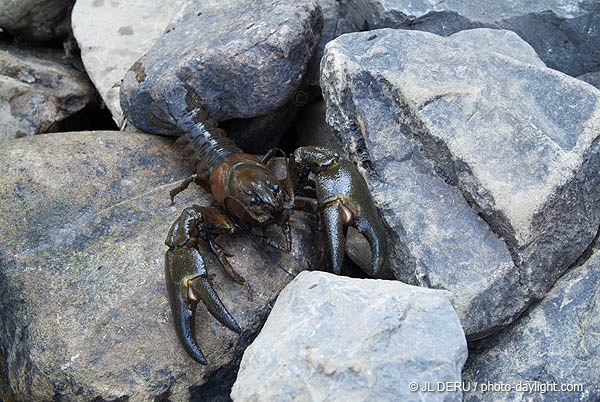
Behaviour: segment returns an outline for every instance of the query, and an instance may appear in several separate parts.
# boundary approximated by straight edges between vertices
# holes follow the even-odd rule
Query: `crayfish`
[[[188,354],[201,364],[208,364],[195,337],[195,310],[200,299],[217,320],[232,331],[241,333],[241,329],[221,301],[209,281],[204,260],[200,252],[212,252],[234,281],[244,285],[245,280],[232,266],[227,259],[228,255],[214,239],[219,235],[276,225],[282,230],[286,244],[284,248],[266,237],[262,238],[267,244],[287,251],[291,249],[290,213],[295,209],[307,210],[316,215],[320,226],[325,232],[332,271],[339,275],[345,253],[345,235],[347,226],[354,226],[369,242],[372,255],[372,274],[376,274],[381,268],[387,253],[387,242],[383,223],[363,178],[352,163],[327,147],[309,146],[298,148],[289,159],[284,155],[287,175],[281,180],[267,167],[267,162],[283,151],[271,150],[262,159],[244,152],[235,145],[206,113],[201,102],[192,89],[185,86],[175,86],[166,91],[164,99],[153,102],[149,116],[156,126],[167,129],[176,135],[194,169],[195,173],[171,192],[171,199],[193,183],[208,185],[216,203],[205,207],[194,205],[184,210],[171,226],[165,242],[169,249],[166,254],[165,273],[168,294],[177,335]],[[306,196],[306,188],[312,189],[311,195],[316,192],[316,199]]]

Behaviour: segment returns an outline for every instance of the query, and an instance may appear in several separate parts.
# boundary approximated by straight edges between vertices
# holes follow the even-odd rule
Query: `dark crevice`
[[[260,332],[275,302],[276,298],[268,303],[266,308],[256,314],[255,320],[261,323],[254,331],[244,331],[239,337],[236,342],[232,361],[204,377],[204,383],[198,386],[193,386],[189,388],[190,396],[190,402],[231,402],[230,393],[237,376],[243,354],[246,349],[254,340]]]

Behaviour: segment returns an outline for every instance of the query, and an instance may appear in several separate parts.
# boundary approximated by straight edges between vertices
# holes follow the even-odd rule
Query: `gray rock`
[[[542,68],[546,66],[531,46],[520,38],[516,33],[507,30],[483,28],[472,29],[460,31],[454,34],[450,35],[451,39],[458,42],[462,45],[468,45],[476,49],[483,49],[486,51],[491,51],[513,58],[515,58],[525,63],[531,64]]]
[[[246,152],[256,154],[264,154],[270,149],[277,147],[282,136],[286,133],[301,107],[291,100],[283,106],[260,116],[249,119],[233,119],[222,123],[218,126],[224,129],[229,137],[233,139],[236,144]]]
[[[582,266],[576,267],[563,276],[540,303],[532,307],[517,321],[508,328],[497,333],[488,341],[472,352],[463,373],[465,383],[477,382],[481,385],[465,395],[464,401],[508,401],[521,400],[544,401],[600,401],[600,254],[596,253]],[[530,392],[514,389],[510,392],[483,392],[482,386],[489,383],[507,384],[516,388],[519,384],[537,387],[537,391]],[[560,388],[575,385],[583,388],[567,391]]]
[[[209,379],[213,372],[231,369],[264,320],[277,293],[299,271],[313,266],[312,256],[316,255],[310,221],[302,214],[292,215],[293,255],[279,253],[256,245],[245,235],[217,239],[232,254],[231,263],[249,281],[250,289],[234,283],[209,254],[209,268],[216,291],[244,331],[240,337],[224,328],[200,305],[197,318],[198,338],[209,362],[207,367],[199,365],[186,355],[175,335],[164,282],[164,239],[171,224],[183,208],[194,203],[207,206],[212,198],[194,186],[178,196],[173,207],[167,192],[190,173],[173,143],[170,139],[144,134],[111,132],[49,134],[7,142],[0,157],[0,291],[0,351],[4,351],[10,388],[17,401],[41,401],[57,399],[79,401],[124,399],[135,400],[188,400],[192,391]]]
[[[117,2],[106,0],[78,0],[73,8],[72,17],[72,25],[73,33],[81,50],[81,58],[88,74],[119,127],[123,125],[124,119],[120,104],[119,95],[121,81],[131,66],[150,48],[163,32],[175,12],[184,0],[130,0]]]
[[[323,14],[323,27],[321,37],[313,56],[309,63],[304,81],[306,85],[315,86],[319,86],[320,66],[321,59],[324,51],[325,45],[330,41],[344,33],[355,32],[360,30],[346,14],[347,12],[345,4],[337,0],[318,0],[318,3],[322,10]]]
[[[594,86],[599,89],[600,89],[600,71],[596,72],[594,72],[585,74],[578,77],[577,78]]]
[[[400,0],[350,0],[342,4],[347,8],[346,12],[356,24],[366,29],[391,28],[412,29],[426,31],[445,36],[466,29],[485,27],[509,29],[515,32],[532,46],[548,67],[576,76],[589,72],[600,70],[600,3],[594,0],[542,0],[519,2],[509,0],[497,1],[474,2],[466,0],[451,0],[447,1],[427,0],[412,1]]]
[[[371,168],[373,195],[394,232],[395,246],[402,248],[391,257],[397,279],[429,287],[448,289],[456,295],[455,306],[467,334],[472,338],[482,337],[509,323],[525,309],[532,299],[541,298],[568,266],[574,262],[594,238],[600,221],[598,185],[598,148],[596,140],[600,129],[600,92],[580,81],[536,64],[519,47],[512,58],[497,52],[498,46],[490,50],[427,33],[386,29],[341,36],[328,44],[322,64],[321,82],[328,108],[327,121],[338,131],[351,154],[367,169]]]
[[[336,150],[341,151],[343,148],[332,127],[327,124],[326,119],[326,106],[323,99],[318,99],[302,109],[297,118],[294,125],[292,126],[291,131],[298,142],[297,146],[317,145],[329,147]]]
[[[58,51],[34,49],[24,50],[11,46],[0,44],[0,142],[18,137],[53,131],[52,125],[61,120],[84,108],[94,97],[95,91],[85,74],[68,65],[62,58],[62,53]]]
[[[8,384],[8,373],[6,365],[6,360],[3,351],[0,347],[0,400],[4,402],[14,402],[10,388]]]
[[[176,15],[163,36],[132,68],[125,76],[121,89],[121,105],[127,118],[142,130],[158,134],[169,134],[165,130],[155,126],[149,120],[149,107],[152,101],[162,97],[166,86],[179,82],[190,86],[203,100],[210,115],[219,121],[262,116],[284,106],[291,98],[300,85],[309,60],[318,41],[322,26],[322,14],[315,0],[296,1],[290,0],[280,1],[268,0],[254,1],[212,0],[208,1],[188,0]],[[260,135],[269,136],[269,130],[261,130]]]
[[[461,401],[461,393],[444,394],[409,390],[409,383],[414,382],[423,388],[429,383],[460,381],[460,373],[467,356],[466,340],[458,319],[448,299],[450,295],[446,292],[409,286],[397,281],[346,278],[319,272],[302,272],[281,292],[269,317],[259,335],[245,352],[231,396],[235,402],[250,401],[454,401]]]
[[[75,0],[0,0],[0,27],[5,28],[21,39],[39,41],[46,41],[67,36],[70,30],[70,18],[71,10]]]

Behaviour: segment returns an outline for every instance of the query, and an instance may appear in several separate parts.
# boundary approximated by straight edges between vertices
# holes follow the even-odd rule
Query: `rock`
[[[222,123],[220,127],[226,131],[228,137],[234,140],[235,143],[246,152],[256,154],[265,154],[269,150],[278,146],[281,138],[287,131],[291,123],[298,113],[300,106],[291,101],[283,106],[266,114],[249,119],[232,119]]]
[[[408,385],[413,381],[422,386],[429,383],[460,381],[460,373],[467,356],[466,340],[458,319],[449,301],[447,292],[409,286],[397,281],[346,278],[320,272],[302,272],[280,294],[260,334],[245,352],[231,396],[234,401],[295,401],[299,400],[362,401],[418,400],[427,401],[461,401],[461,392],[456,392],[450,396],[429,392],[411,392]]]
[[[245,119],[264,115],[284,106],[291,98],[300,85],[309,60],[318,41],[322,25],[322,16],[315,0],[296,1],[290,0],[280,1],[268,0],[254,1],[212,0],[208,1],[188,0],[177,14],[161,38],[132,68],[125,76],[121,90],[121,105],[127,118],[140,129],[157,134],[168,134],[168,130],[155,126],[149,119],[149,107],[152,101],[163,97],[166,86],[181,83],[191,87],[204,102],[208,113],[217,120]],[[268,138],[270,129],[263,129],[260,134]],[[280,119],[273,119],[276,125],[280,125]],[[266,142],[259,138],[256,142]]]
[[[597,88],[600,89],[600,71],[596,72],[594,72],[585,74],[578,77],[577,78],[592,85]]]
[[[373,195],[393,231],[391,235],[398,250],[393,256],[391,263],[397,278],[414,284],[453,291],[455,298],[454,304],[468,337],[473,339],[485,336],[514,320],[533,300],[541,298],[570,264],[574,263],[594,238],[600,221],[597,171],[599,167],[597,138],[600,131],[600,93],[587,84],[535,63],[518,47],[512,57],[497,52],[501,47],[492,46],[491,50],[472,46],[473,41],[455,40],[421,32],[384,29],[341,36],[327,45],[322,64],[321,83],[327,105],[327,120],[337,131],[353,156],[370,173]],[[481,31],[475,29],[470,35],[480,35]]]
[[[318,4],[322,10],[323,16],[323,27],[321,36],[312,58],[309,63],[304,81],[306,85],[315,86],[319,86],[320,64],[326,44],[330,41],[344,33],[355,32],[360,30],[346,14],[347,12],[344,4],[337,0],[318,0]]]
[[[482,385],[490,383],[538,387],[536,392],[514,389],[510,392],[482,392],[481,385],[465,395],[466,402],[485,401],[508,401],[529,399],[534,394],[536,401],[600,401],[600,298],[600,254],[596,253],[582,266],[576,267],[563,276],[540,303],[532,307],[516,322],[506,329],[499,332],[473,352],[470,356],[463,374],[464,382],[477,382]],[[572,386],[570,391],[560,387]]]
[[[0,44],[0,142],[18,137],[53,131],[53,124],[71,115],[85,107],[94,97],[95,91],[85,74],[77,70],[63,60],[59,51],[34,49],[20,49],[8,45]]]
[[[515,33],[511,31],[485,28],[473,29],[460,31],[454,34],[450,35],[451,39],[464,45],[468,45],[476,49],[483,49],[501,54],[541,68],[546,67],[545,63],[541,60],[534,49],[528,43],[524,41]]]
[[[0,400],[4,402],[14,402],[10,388],[8,384],[8,374],[6,364],[6,360],[3,352],[0,347]]]
[[[73,9],[72,18],[73,33],[81,50],[81,57],[87,72],[102,98],[112,114],[117,126],[122,127],[124,119],[120,104],[119,95],[121,81],[131,66],[145,53],[164,31],[173,14],[182,4],[183,0],[170,1],[166,0],[131,0],[118,2],[106,0],[78,0]]]
[[[44,135],[7,142],[0,158],[0,228],[0,349],[5,352],[9,384],[16,401],[63,400],[78,401],[126,399],[133,400],[188,400],[192,391],[209,379],[213,373],[233,370],[244,349],[261,326],[277,293],[298,271],[314,266],[312,256],[316,255],[310,221],[302,213],[292,216],[293,251],[291,256],[257,246],[245,235],[217,239],[232,254],[231,263],[249,282],[251,291],[232,281],[211,256],[207,256],[212,283],[222,300],[244,331],[240,337],[223,327],[200,305],[198,313],[198,338],[210,364],[206,367],[199,365],[186,355],[175,335],[164,282],[164,239],[171,224],[183,208],[192,204],[209,205],[212,199],[195,186],[176,197],[176,206],[171,206],[168,191],[190,174],[172,140],[145,134],[113,132],[81,132]]]
[[[450,1],[425,0],[421,1],[383,0],[350,0],[342,4],[348,16],[358,25],[366,29],[389,28],[411,29],[431,32],[440,35],[447,36],[462,30],[481,27],[509,29],[515,32],[532,46],[548,67],[576,76],[589,72],[600,70],[600,3],[594,0],[560,0],[525,2],[515,2],[511,0],[476,2],[462,0]]]
[[[75,0],[21,0],[17,1],[9,0],[2,0],[0,3],[0,27],[7,29],[15,36],[22,40],[44,41],[48,41],[53,39],[66,37],[70,30],[70,16],[72,7]]]
[[[297,147],[311,145],[317,145],[326,146],[341,151],[343,148],[333,129],[327,123],[325,119],[326,107],[324,100],[321,98],[304,107],[298,116],[291,129],[294,138],[297,138],[298,143],[293,146]]]

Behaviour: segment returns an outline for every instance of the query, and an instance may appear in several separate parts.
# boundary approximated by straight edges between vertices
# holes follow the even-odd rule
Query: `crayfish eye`
[[[254,196],[250,198],[250,203],[253,204],[257,203],[257,201],[258,201],[256,197],[254,197]]]
[[[277,184],[275,184],[272,188],[274,192],[277,192],[279,189],[279,185]]]

